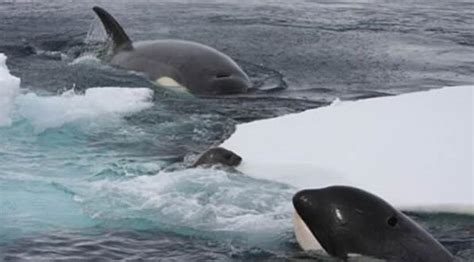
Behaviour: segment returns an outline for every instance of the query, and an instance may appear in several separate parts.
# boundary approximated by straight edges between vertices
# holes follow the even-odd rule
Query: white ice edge
[[[40,96],[31,92],[20,93],[20,79],[10,74],[6,62],[7,57],[0,52],[0,127],[11,125],[15,114],[19,114],[21,118],[28,119],[33,125],[37,131],[42,131],[49,128],[58,128],[67,123],[89,119],[95,119],[112,116],[122,116],[135,113],[150,107],[153,105],[153,90],[146,88],[104,87],[96,87],[87,89],[83,94],[79,94],[71,90],[65,92],[60,95],[44,96]]]
[[[333,185],[349,185],[361,188],[378,195],[400,209],[436,212],[449,212],[474,214],[474,204],[473,197],[474,185],[472,164],[473,160],[473,116],[474,86],[457,86],[390,97],[376,98],[351,102],[337,102],[329,106],[290,115],[238,125],[236,131],[222,146],[235,152],[243,157],[243,162],[238,168],[241,172],[257,177],[286,183],[299,188],[318,188]]]

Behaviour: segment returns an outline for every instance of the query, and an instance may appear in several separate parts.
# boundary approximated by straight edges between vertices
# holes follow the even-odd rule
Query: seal
[[[128,70],[146,73],[155,85],[178,91],[185,91],[195,95],[220,95],[239,94],[248,92],[250,85],[250,80],[244,71],[228,56],[211,47],[198,43],[189,41],[168,39],[164,40],[145,41],[133,43],[118,22],[105,10],[97,6],[92,8],[101,21],[111,41],[110,53],[107,60],[111,65]]]
[[[194,163],[191,167],[195,167],[205,165],[210,165],[221,164],[227,166],[234,167],[240,164],[242,160],[240,156],[233,152],[224,148],[220,147],[211,148],[202,154]]]
[[[296,212],[294,218],[295,233],[297,241],[304,250],[316,250],[322,248],[330,255],[338,258],[345,259],[352,255],[362,255],[390,261],[454,261],[452,254],[419,225],[401,212],[382,199],[372,194],[357,188],[342,186],[332,186],[327,188],[303,190],[295,194],[293,198],[293,204]]]

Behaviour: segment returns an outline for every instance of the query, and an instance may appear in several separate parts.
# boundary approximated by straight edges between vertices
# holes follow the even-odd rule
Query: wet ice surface
[[[155,2],[141,1],[106,1],[98,2],[54,1],[50,2],[6,1],[0,3],[1,35],[0,52],[9,56],[8,65],[13,75],[21,78],[22,97],[15,100],[7,121],[0,130],[0,253],[5,260],[110,259],[241,260],[303,260],[313,258],[299,251],[291,230],[291,197],[297,188],[270,180],[263,180],[218,169],[185,169],[189,158],[228,137],[238,123],[282,115],[328,104],[333,98],[354,99],[402,93],[449,85],[473,84],[474,80],[473,4],[469,1],[429,1],[392,3],[388,1],[293,2],[279,1],[204,1],[196,3],[176,0]],[[103,39],[102,27],[90,8],[100,4],[118,19],[132,39],[179,38],[208,44],[230,55],[245,69],[259,91],[253,94],[234,97],[193,99],[178,97],[155,90],[153,104],[146,100],[138,113],[127,106],[126,101],[104,91],[102,101],[126,103],[104,111],[103,104],[92,103],[87,106],[66,102],[68,95],[79,98],[89,88],[112,87],[152,87],[143,76],[111,68],[94,58]],[[472,259],[473,227],[472,216],[445,214],[426,214],[410,213],[456,255],[467,260]],[[317,256],[320,261],[329,258]]]

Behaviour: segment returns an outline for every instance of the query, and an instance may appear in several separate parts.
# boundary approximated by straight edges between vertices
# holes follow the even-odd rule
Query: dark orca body
[[[320,245],[328,254],[342,259],[346,259],[353,254],[363,255],[390,261],[409,261],[444,262],[455,261],[454,257],[437,241],[427,232],[411,219],[380,198],[357,188],[342,186],[334,186],[320,189],[303,190],[295,194],[293,198],[293,204],[295,208],[295,231],[297,239],[301,247],[306,250],[317,249]]]
[[[202,95],[221,95],[246,93],[250,86],[250,80],[243,70],[228,56],[208,46],[194,42],[179,40],[160,40],[132,43],[123,29],[113,17],[103,9],[99,7],[92,8],[103,23],[107,33],[112,40],[112,53],[109,59],[110,64],[124,69],[142,72],[148,75],[153,82],[160,86],[181,91],[188,91],[193,94]]]

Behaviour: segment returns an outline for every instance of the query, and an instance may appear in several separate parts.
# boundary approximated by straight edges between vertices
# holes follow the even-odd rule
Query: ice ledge
[[[238,169],[246,174],[265,179],[274,180],[292,185],[298,188],[315,188],[338,184],[355,186],[379,195],[396,206],[412,210],[441,211],[474,214],[473,152],[473,116],[474,86],[456,86],[422,92],[410,93],[392,97],[375,98],[350,102],[337,102],[329,106],[267,120],[238,125],[236,131],[222,146],[237,153],[242,156],[243,162]]]

